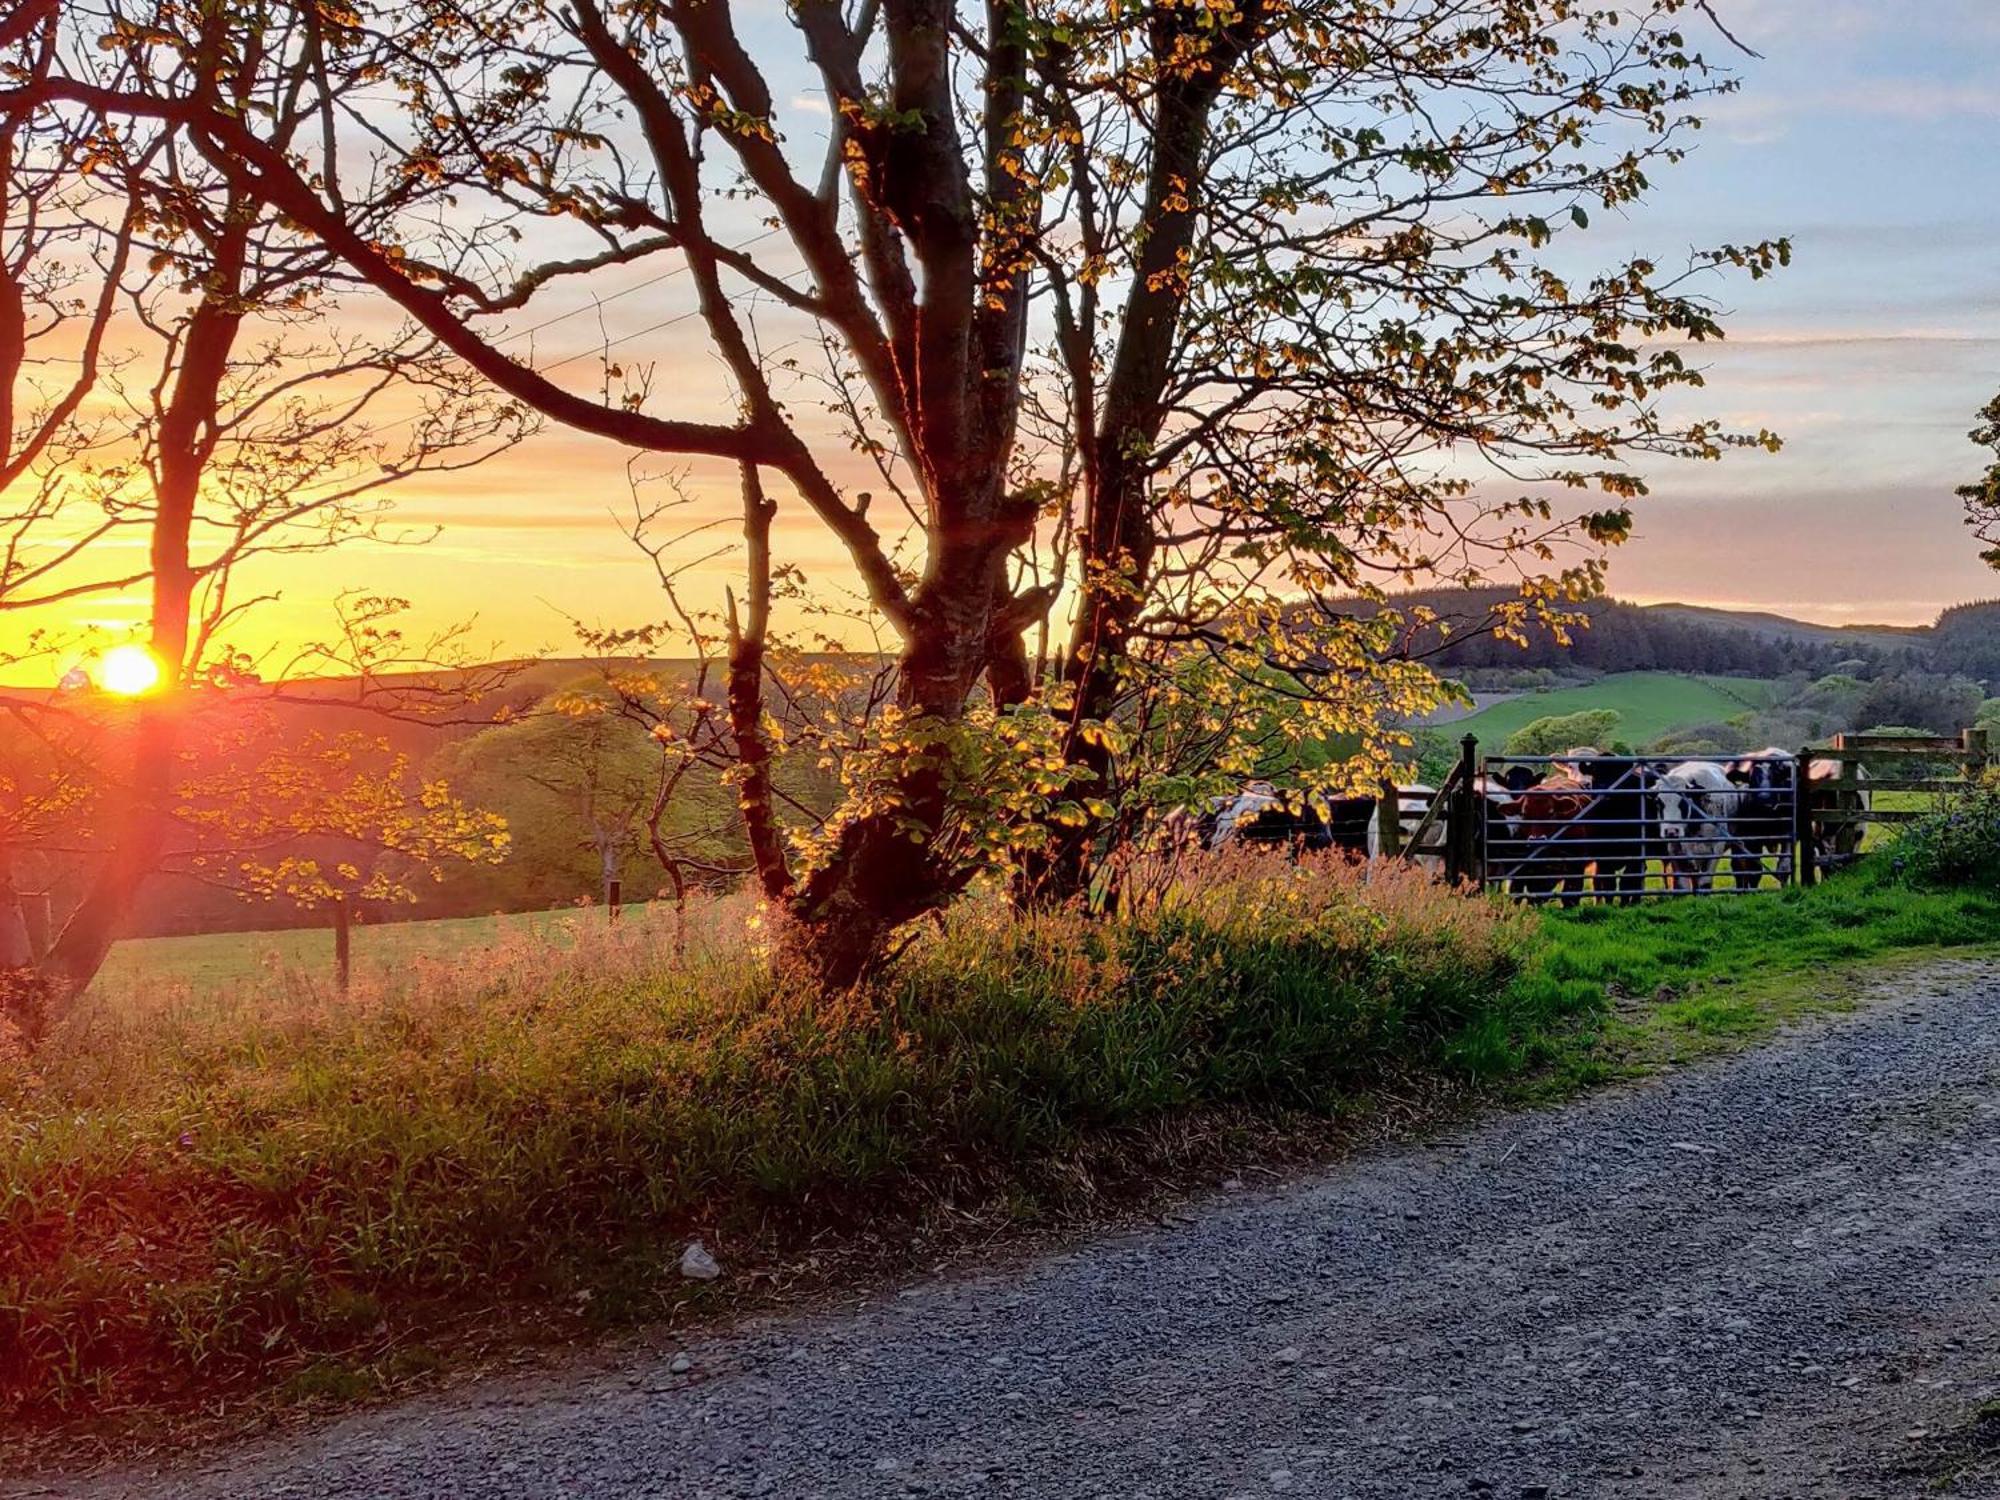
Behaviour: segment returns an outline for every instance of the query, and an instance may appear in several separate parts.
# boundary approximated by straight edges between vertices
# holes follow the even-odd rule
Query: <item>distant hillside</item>
[[[1496,752],[1513,734],[1539,718],[1597,709],[1615,710],[1620,716],[1614,739],[1638,746],[1646,745],[1683,726],[1727,719],[1770,706],[1770,684],[1756,679],[1735,677],[1713,678],[1663,672],[1612,674],[1588,686],[1523,693],[1450,725],[1450,735],[1475,734],[1488,749]]]
[[[1805,672],[1817,676],[1839,669],[1864,678],[1906,673],[1969,678],[2000,695],[2000,599],[1952,606],[1931,626],[1821,625],[1767,612],[1741,611],[1676,603],[1640,605],[1605,597],[1573,606],[1589,623],[1564,645],[1550,631],[1531,628],[1527,645],[1498,639],[1478,629],[1496,604],[1513,597],[1507,590],[1423,590],[1391,597],[1390,606],[1406,610],[1421,604],[1438,613],[1442,624],[1416,633],[1409,645],[1447,673],[1476,674],[1514,669],[1610,673],[1648,671],[1773,678]],[[1355,601],[1358,611],[1374,607]]]
[[[1934,627],[1857,624],[1834,626],[1797,620],[1779,614],[1674,603],[1637,606],[1650,615],[1687,620],[1692,623],[1744,631],[1771,639],[1853,644],[1897,651],[1924,641]]]
[[[1719,610],[1700,618],[1673,607],[1646,607],[1608,598],[1589,600],[1571,608],[1588,622],[1563,641],[1552,630],[1530,625],[1526,644],[1500,638],[1483,628],[1496,608],[1515,597],[1510,590],[1421,591],[1391,598],[1390,606],[1406,611],[1422,605],[1437,614],[1439,623],[1414,631],[1408,647],[1450,675],[1527,670],[1572,673],[1662,672],[1771,678],[1797,674],[1823,675],[1860,657],[1885,663],[1894,653],[1871,641],[1740,626]]]

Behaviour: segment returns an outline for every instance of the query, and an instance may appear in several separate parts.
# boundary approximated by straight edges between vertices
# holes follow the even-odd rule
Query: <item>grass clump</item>
[[[415,960],[399,980],[340,999],[304,986],[127,996],[69,1019],[36,1055],[0,1061],[0,1391],[15,1407],[155,1400],[244,1378],[289,1376],[302,1391],[348,1386],[348,1355],[418,1309],[602,1291],[605,1303],[631,1300],[634,1282],[668,1286],[680,1235],[697,1231],[772,1240],[876,1220],[922,1198],[1000,1190],[1059,1160],[1088,1135],[1212,1106],[1333,1112],[1387,1071],[1436,1064],[1506,991],[1531,942],[1531,916],[1446,892],[1417,874],[1238,859],[1141,912],[1102,922],[1064,913],[1021,918],[996,903],[968,902],[871,992],[831,1005],[784,981],[746,944],[716,943],[677,957],[665,926],[634,919],[561,943],[534,936],[456,961]]]

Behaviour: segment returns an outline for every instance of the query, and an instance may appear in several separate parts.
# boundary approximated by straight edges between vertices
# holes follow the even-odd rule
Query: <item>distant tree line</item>
[[[1695,674],[1816,678],[1837,672],[1862,680],[1914,674],[1971,680],[1992,691],[2000,682],[2000,600],[1967,603],[1943,610],[1931,628],[1909,632],[1907,645],[1886,645],[1877,637],[1831,638],[1710,622],[1609,598],[1592,599],[1567,607],[1577,623],[1562,632],[1544,622],[1528,622],[1516,637],[1490,628],[1491,616],[1510,596],[1498,590],[1442,590],[1395,596],[1389,603],[1407,619],[1418,620],[1426,610],[1436,619],[1410,626],[1400,648],[1455,676],[1493,671],[1617,672],[1655,670]]]

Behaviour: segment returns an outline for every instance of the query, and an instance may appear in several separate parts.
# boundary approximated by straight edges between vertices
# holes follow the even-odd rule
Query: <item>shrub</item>
[[[1981,784],[1948,798],[1942,805],[1903,826],[1892,846],[1892,858],[1906,880],[1919,885],[1945,888],[1971,885],[2000,888],[2000,783],[1990,774]]]
[[[1533,721],[1514,733],[1505,743],[1504,753],[1511,755],[1554,755],[1584,745],[1602,747],[1619,725],[1622,716],[1616,709],[1583,710],[1569,715],[1551,715]]]
[[[75,1408],[276,1370],[298,1370],[407,1320],[426,1300],[461,1305],[605,1286],[641,1265],[655,1306],[679,1234],[797,1238],[851,1221],[876,1224],[927,1198],[1005,1190],[1062,1161],[1088,1134],[1210,1108],[1335,1111],[1380,1075],[1443,1062],[1455,1037],[1499,1001],[1526,948],[1534,919],[1392,867],[1368,877],[1335,858],[1296,864],[1246,854],[1205,863],[1202,877],[1112,921],[1059,912],[1019,918],[997,899],[969,899],[872,992],[832,1007],[774,976],[748,943],[719,941],[676,960],[668,925],[637,916],[610,930],[581,918],[569,943],[529,937],[446,962],[418,961],[398,978],[340,1001],[295,985],[218,995],[160,994],[67,1018],[33,1059],[0,1057],[0,1394]]]

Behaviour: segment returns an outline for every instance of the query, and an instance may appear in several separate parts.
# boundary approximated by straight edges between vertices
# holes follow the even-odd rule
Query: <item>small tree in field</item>
[[[467,804],[443,780],[423,778],[381,739],[348,732],[329,738],[313,734],[247,758],[238,767],[183,788],[180,821],[198,834],[197,852],[186,861],[195,874],[230,885],[250,899],[284,900],[304,911],[326,911],[333,930],[336,982],[345,990],[351,974],[350,932],[353,920],[362,906],[412,903],[421,882],[440,882],[451,864],[495,864],[507,856],[510,839],[501,816]]]
[[[1539,756],[1559,754],[1572,748],[1583,746],[1607,747],[1623,717],[1617,710],[1583,710],[1574,714],[1546,716],[1529,723],[1508,738],[1504,746],[1504,754]]]
[[[1073,895],[1149,780],[1128,726],[1194,656],[1241,681],[1297,683],[1286,708],[1354,741],[1353,776],[1372,785],[1396,747],[1379,709],[1419,710],[1428,690],[1384,692],[1400,635],[1381,611],[1337,602],[1398,585],[1504,578],[1522,585],[1503,629],[1598,586],[1598,550],[1627,536],[1645,462],[1776,440],[1666,413],[1661,396],[1702,382],[1686,349],[1722,332],[1693,275],[1724,266],[1762,275],[1788,257],[1784,241],[1715,247],[1674,268],[1647,257],[1560,256],[1601,212],[1626,213],[1687,146],[1703,102],[1734,87],[1702,50],[1723,45],[1710,0],[1585,7],[1568,0],[1230,0],[1075,7],[1042,0],[796,0],[781,11],[718,0],[364,0],[340,7],[260,0],[193,9],[159,0],[70,0],[64,64],[0,93],[0,110],[49,102],[173,132],[234,190],[272,208],[506,394],[554,419],[642,450],[737,465],[742,475],[745,602],[770,599],[776,508],[792,505],[829,529],[896,656],[894,696],[845,774],[847,802],[803,856],[775,857],[757,652],[732,653],[730,700],[759,881],[827,982],[847,985],[892,950],[894,934],[1000,861],[1043,899]],[[727,389],[668,389],[609,360],[595,390],[566,384],[511,341],[514,314],[577,278],[632,277],[665,257],[688,277],[689,316]],[[78,71],[102,36],[145,86]],[[356,160],[418,203],[351,190]],[[264,98],[285,77],[279,118],[237,102]]]
[[[1983,424],[1969,434],[1973,442],[1992,451],[1995,459],[1979,480],[1958,489],[1957,494],[1965,502],[1968,524],[1974,528],[1977,538],[1991,545],[1981,556],[1992,566],[2000,569],[2000,396],[1996,396],[1980,413]]]

